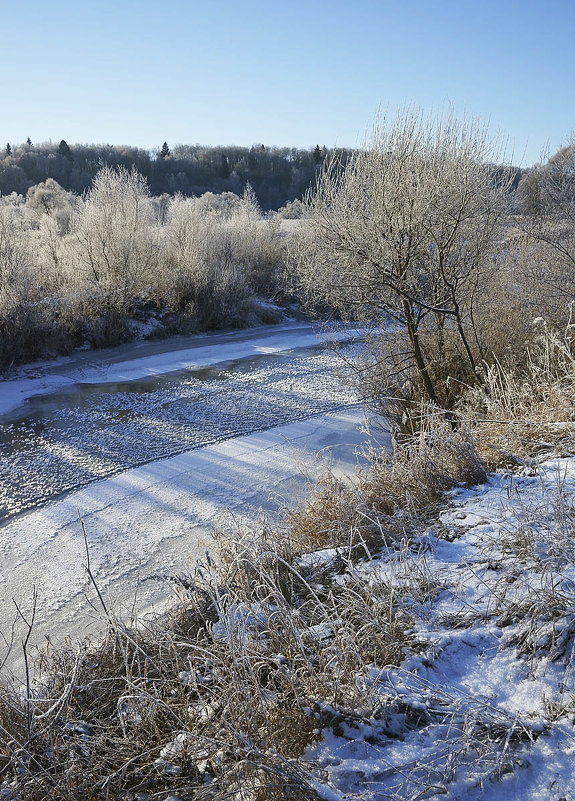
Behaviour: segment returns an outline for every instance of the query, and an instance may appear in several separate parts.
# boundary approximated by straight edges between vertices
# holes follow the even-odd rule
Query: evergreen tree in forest
[[[12,152],[12,149],[10,143],[7,143],[6,146],[5,150],[5,154],[6,156],[10,156]]]
[[[72,152],[70,148],[64,139],[62,139],[59,144],[58,149],[58,153],[69,161],[73,161],[73,156]]]
[[[322,152],[320,149],[319,145],[317,144],[313,152],[313,157],[314,161],[317,165],[321,163],[323,159]]]
[[[169,156],[171,155],[170,152],[167,142],[164,142],[161,149],[159,154],[159,158],[164,159]]]
[[[228,159],[226,154],[221,154],[221,169],[220,174],[223,179],[228,179],[230,176],[230,169]]]
[[[28,137],[26,141],[26,143],[28,146],[32,146],[32,142],[30,137]]]

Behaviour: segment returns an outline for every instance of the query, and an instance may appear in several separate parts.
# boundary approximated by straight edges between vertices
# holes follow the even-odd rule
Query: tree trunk
[[[411,347],[413,356],[419,373],[423,382],[428,399],[437,404],[437,398],[434,385],[429,374],[421,346],[411,306],[407,300],[403,298],[402,303],[409,340]]]

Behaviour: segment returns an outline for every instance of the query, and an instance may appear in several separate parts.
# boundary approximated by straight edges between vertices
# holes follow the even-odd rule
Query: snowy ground
[[[375,588],[383,582],[396,588],[413,620],[412,643],[400,668],[373,667],[369,690],[377,697],[380,714],[345,727],[340,737],[331,732],[320,743],[308,748],[306,756],[326,772],[324,776],[342,795],[326,793],[325,798],[382,800],[436,798],[496,801],[569,801],[575,798],[575,677],[574,673],[575,603],[575,547],[572,536],[575,519],[575,459],[544,461],[534,476],[493,475],[485,486],[454,491],[450,506],[441,516],[439,525],[423,534],[418,541],[389,549],[377,560],[356,569]]]

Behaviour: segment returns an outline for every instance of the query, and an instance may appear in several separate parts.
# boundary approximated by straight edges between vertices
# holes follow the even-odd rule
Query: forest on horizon
[[[80,195],[89,190],[97,173],[104,167],[134,169],[145,178],[151,194],[155,196],[180,194],[186,197],[200,196],[208,192],[216,193],[231,192],[241,196],[249,184],[252,188],[262,211],[275,211],[295,199],[302,199],[308,189],[314,187],[317,174],[327,157],[337,156],[343,167],[355,151],[348,148],[329,148],[317,146],[308,148],[272,147],[257,143],[250,147],[235,146],[175,145],[171,150],[167,143],[153,150],[124,145],[80,144],[69,145],[66,141],[33,144],[29,138],[26,143],[17,145],[7,143],[0,151],[0,197],[14,193],[25,196],[29,189],[51,178],[65,190]],[[527,170],[515,168],[514,189]]]
[[[229,146],[177,145],[171,148],[165,143],[162,147],[152,151],[137,147],[91,144],[43,143],[34,145],[29,139],[25,144],[6,144],[0,151],[0,196],[15,193],[23,195],[33,186],[51,178],[64,189],[81,195],[91,187],[94,177],[104,167],[134,168],[146,179],[152,196],[181,194],[186,197],[199,196],[207,192],[231,192],[241,195],[248,184],[252,186],[262,211],[274,210],[297,198],[301,198],[314,182],[316,174],[327,155],[336,153],[345,163],[353,151],[346,149],[335,150],[317,146],[306,149],[283,147],[268,147],[260,143],[251,147]]]

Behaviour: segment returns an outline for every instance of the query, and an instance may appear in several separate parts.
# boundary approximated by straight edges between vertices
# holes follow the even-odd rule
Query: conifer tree
[[[63,156],[70,161],[73,161],[73,156],[72,152],[70,148],[64,139],[62,139],[59,144],[58,149],[58,153]]]
[[[167,142],[164,142],[160,151],[159,156],[162,159],[164,159],[170,155],[170,150],[168,146]]]
[[[221,154],[221,167],[220,174],[223,179],[228,179],[230,176],[230,169],[228,159],[226,154]]]

